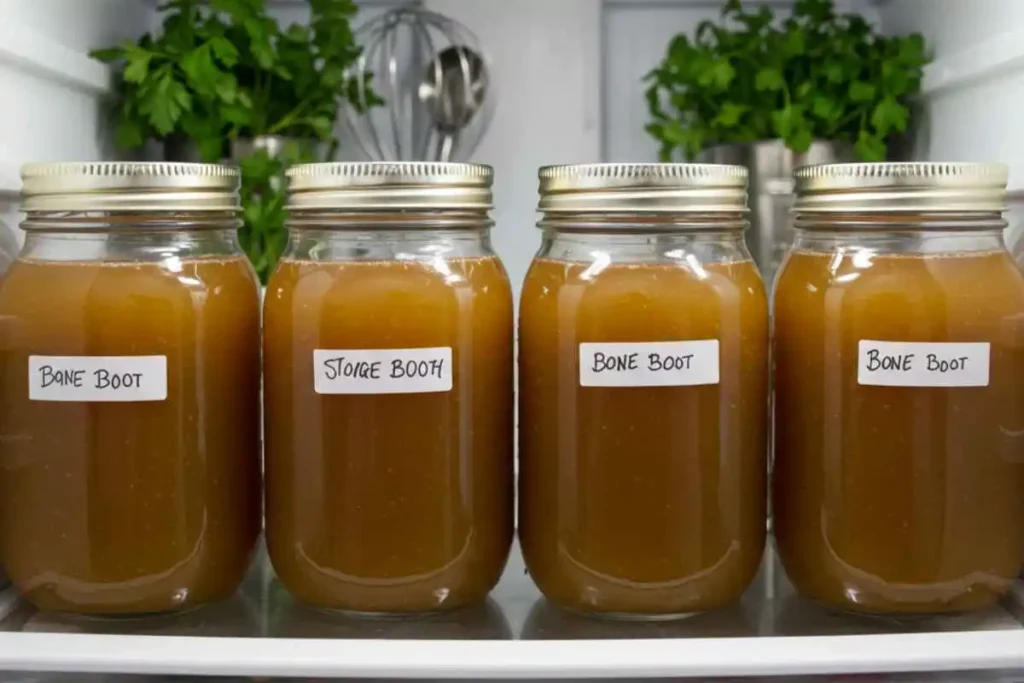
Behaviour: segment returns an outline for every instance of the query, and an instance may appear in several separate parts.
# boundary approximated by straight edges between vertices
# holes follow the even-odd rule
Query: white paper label
[[[448,392],[453,386],[452,361],[452,350],[449,346],[431,348],[370,350],[313,350],[315,392],[322,394],[379,394]]]
[[[859,385],[926,387],[966,387],[989,386],[990,343],[889,342],[885,341],[861,340],[859,344],[858,363],[858,381]]]
[[[621,387],[686,386],[715,384],[719,383],[719,340],[713,339],[689,341],[629,343],[581,343],[579,349],[580,387]]]
[[[117,402],[162,401],[167,399],[167,356],[33,356],[28,359],[29,389],[29,399],[39,401],[87,402]]]

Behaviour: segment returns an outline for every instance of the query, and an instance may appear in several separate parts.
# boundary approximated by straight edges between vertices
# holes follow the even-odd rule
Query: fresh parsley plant
[[[298,140],[283,157],[272,158],[264,151],[256,151],[251,158],[240,160],[245,224],[239,239],[264,282],[285,245],[283,167],[288,163],[315,160],[317,147],[326,148],[326,158],[334,158],[338,143],[333,133],[341,98],[357,101],[354,96],[360,83],[346,76],[346,70],[361,54],[349,24],[357,11],[353,0],[308,0],[312,17],[308,26],[293,25],[283,29],[267,12],[264,0],[168,0],[158,7],[163,14],[161,31],[91,54],[102,62],[123,64],[116,103],[117,142],[123,149],[140,148],[148,139],[186,138],[195,144],[203,161],[216,162],[228,156],[231,139],[276,135]],[[363,84],[371,94],[370,104],[380,104],[367,82]]]
[[[670,160],[677,149],[691,159],[703,149],[716,144],[743,143],[780,138],[795,152],[805,152],[815,139],[852,143],[858,156],[866,161],[885,160],[889,139],[908,128],[912,97],[919,92],[926,60],[924,39],[918,34],[891,37],[877,33],[861,15],[836,13],[832,0],[797,0],[791,16],[780,22],[768,6],[745,10],[740,0],[729,0],[722,11],[722,23],[702,22],[692,37],[680,34],[671,41],[663,61],[646,76],[646,99],[651,119],[645,130],[661,143],[660,159]]]

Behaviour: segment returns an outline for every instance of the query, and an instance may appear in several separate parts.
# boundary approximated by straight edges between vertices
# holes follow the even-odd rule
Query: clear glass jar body
[[[759,568],[765,538],[768,318],[764,286],[742,240],[742,225],[735,216],[723,225],[672,219],[583,217],[546,223],[543,244],[527,276],[521,296],[519,350],[520,539],[531,576],[548,599],[573,611],[631,618],[665,618],[714,608],[737,601]],[[613,355],[622,362],[610,370]]]
[[[25,246],[0,286],[0,442],[0,546],[10,576],[23,595],[42,609],[95,614],[141,614],[181,610],[232,595],[247,569],[260,527],[259,414],[259,291],[253,270],[237,245],[233,218],[136,216],[47,218],[29,215]]]
[[[1024,559],[1024,286],[1024,277],[1005,248],[998,214],[972,216],[889,218],[845,216],[799,222],[797,240],[782,270],[774,294],[774,341],[775,425],[773,527],[781,559],[794,586],[815,600],[848,610],[893,614],[955,612],[991,605],[1008,589]]]
[[[264,358],[268,549],[278,577],[300,602],[322,608],[368,613],[415,613],[448,609],[483,600],[498,580],[506,562],[513,532],[513,318],[511,289],[504,268],[491,249],[485,216],[464,218],[453,228],[444,216],[426,214],[383,218],[353,216],[292,221],[289,248],[270,280],[265,297]],[[422,381],[408,379],[406,369],[416,353],[430,354],[432,369]]]
[[[1024,224],[1020,224],[1015,226],[1010,232],[1010,248],[1016,262],[1021,269],[1024,270]]]

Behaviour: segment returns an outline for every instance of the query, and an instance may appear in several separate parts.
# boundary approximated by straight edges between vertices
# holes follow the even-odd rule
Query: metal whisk
[[[460,23],[412,3],[395,8],[369,21],[358,29],[358,37],[365,49],[349,74],[363,84],[365,75],[372,74],[372,88],[384,101],[384,107],[370,108],[367,93],[361,89],[355,102],[344,105],[343,119],[353,140],[366,158],[379,161],[422,160],[448,161],[468,158],[477,145],[494,115],[494,94],[488,65],[475,35]]]

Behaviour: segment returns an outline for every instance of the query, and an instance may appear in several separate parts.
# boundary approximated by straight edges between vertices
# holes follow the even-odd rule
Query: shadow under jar
[[[886,614],[959,612],[989,606],[1008,590],[1024,560],[1024,278],[1003,243],[1006,168],[975,164],[924,163],[916,164],[855,164],[804,168],[796,173],[798,195],[794,211],[797,239],[779,277],[774,300],[775,417],[774,528],[781,560],[794,586],[808,597],[841,609]]]
[[[310,164],[291,169],[290,245],[268,284],[265,306],[264,353],[268,549],[278,577],[299,601],[316,607],[366,613],[428,613],[482,601],[496,583],[506,562],[513,532],[513,317],[511,289],[504,268],[490,247],[491,169],[467,164]]]
[[[758,570],[765,543],[768,313],[764,286],[742,240],[746,221],[746,169],[708,165],[602,164],[541,169],[542,246],[526,277],[521,299],[519,368],[520,536],[529,573],[548,599],[576,612],[624,618],[666,618],[720,607],[738,600]]]
[[[0,287],[0,549],[11,578],[26,598],[42,609],[102,615],[130,615],[181,610],[232,595],[247,569],[260,526],[259,419],[259,292],[254,272],[237,244],[238,176],[233,169],[195,164],[32,164],[23,169],[26,241]]]

